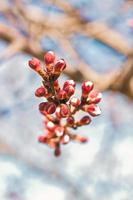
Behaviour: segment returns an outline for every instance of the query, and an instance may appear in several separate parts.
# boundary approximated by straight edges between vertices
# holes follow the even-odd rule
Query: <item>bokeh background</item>
[[[0,199],[3,200],[133,200],[133,108],[132,100],[133,98],[133,0],[126,0],[48,0],[0,0],[0,111]],[[92,124],[87,127],[78,129],[78,132],[89,137],[89,143],[82,145],[74,143],[64,146],[61,157],[55,158],[52,151],[48,147],[37,142],[37,137],[43,130],[42,123],[42,119],[37,109],[40,100],[34,97],[34,91],[40,84],[40,80],[38,76],[28,68],[27,64],[28,60],[33,56],[43,59],[43,53],[48,50],[54,50],[59,57],[65,58],[68,64],[68,68],[65,72],[60,81],[73,78],[77,81],[77,94],[80,94],[80,82],[84,80],[91,80],[95,82],[96,87],[103,92],[103,101],[101,102],[102,114],[100,117],[94,119]]]

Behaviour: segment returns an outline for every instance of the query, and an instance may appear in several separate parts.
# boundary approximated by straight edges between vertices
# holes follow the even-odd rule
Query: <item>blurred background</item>
[[[0,0],[0,111],[0,200],[133,200],[133,108],[133,0],[104,0],[100,1],[96,0]],[[26,66],[28,61],[33,55],[42,60],[43,60],[43,53],[48,50],[54,50],[58,57],[63,57],[68,64],[68,66],[62,77],[61,81],[73,78],[77,83],[77,94],[80,94],[80,85],[83,80],[90,80],[94,82],[97,89],[103,92],[103,100],[101,104],[102,114],[100,117],[94,119],[91,125],[87,127],[78,129],[78,132],[89,137],[89,143],[82,145],[74,143],[64,146],[61,157],[55,158],[52,151],[48,147],[37,142],[37,137],[43,130],[42,123],[42,119],[37,109],[40,100],[34,97],[34,91],[40,84],[40,78]]]

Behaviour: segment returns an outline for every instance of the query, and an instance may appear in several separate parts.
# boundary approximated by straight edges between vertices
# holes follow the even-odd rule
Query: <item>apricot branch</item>
[[[54,149],[55,156],[59,156],[61,153],[61,145],[65,145],[71,141],[77,141],[83,143],[87,142],[87,138],[71,132],[72,129],[76,129],[81,126],[87,125],[91,123],[91,117],[97,116],[101,114],[101,110],[97,104],[101,101],[102,94],[93,90],[94,85],[91,81],[83,82],[81,89],[81,99],[74,96],[76,84],[73,80],[66,80],[64,83],[62,89],[59,83],[58,79],[63,71],[66,67],[66,63],[65,63],[64,59],[57,60],[54,52],[50,51],[44,55],[44,59],[45,67],[42,67],[40,61],[36,58],[32,58],[29,62],[29,66],[42,77],[42,85],[36,89],[35,94],[36,97],[43,97],[47,100],[39,104],[39,109],[40,113],[45,117],[43,122],[45,131],[43,135],[39,136],[38,141],[49,146]],[[75,114],[80,111],[87,113],[80,119],[76,120]]]

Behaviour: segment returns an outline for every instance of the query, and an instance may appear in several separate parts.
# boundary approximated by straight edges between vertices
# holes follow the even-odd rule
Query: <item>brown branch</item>
[[[0,11],[7,16],[11,13],[18,18],[23,25],[29,37],[22,35],[20,31],[15,29],[8,25],[0,24],[0,38],[4,39],[10,43],[10,46],[5,50],[4,56],[7,55],[8,57],[19,51],[22,51],[28,53],[41,59],[43,59],[44,52],[40,44],[40,39],[47,35],[57,40],[66,53],[67,51],[72,58],[72,61],[75,61],[74,67],[68,67],[65,73],[70,77],[76,80],[76,81],[91,80],[95,83],[97,88],[102,91],[109,90],[117,91],[121,92],[125,94],[131,98],[133,98],[132,73],[132,55],[133,49],[129,47],[123,37],[115,31],[111,30],[107,25],[99,22],[93,22],[89,23],[82,20],[78,11],[74,8],[68,3],[62,0],[57,0],[53,2],[65,12],[63,13],[60,22],[58,17],[53,18],[49,18],[35,8],[26,7],[19,1],[14,0],[14,9],[13,10],[6,4],[0,7]],[[121,69],[107,74],[100,74],[91,69],[79,56],[76,51],[72,46],[69,40],[69,36],[75,33],[80,33],[88,37],[92,37],[102,42],[118,51],[123,54],[129,57],[128,61],[124,63]]]
[[[91,22],[91,23],[83,21],[80,16],[79,12],[71,6],[66,2],[59,0],[58,0],[53,2],[59,7],[63,9],[64,13],[60,16],[58,16],[62,18],[61,19],[60,21],[58,17],[53,18],[49,18],[35,8],[25,7],[19,0],[19,3],[15,4],[14,5],[15,9],[11,10],[10,8],[6,9],[5,10],[5,6],[4,9],[0,8],[1,12],[5,13],[10,10],[13,14],[17,13],[17,17],[19,14],[19,16],[25,24],[28,33],[33,36],[37,37],[37,35],[41,35],[43,32],[52,30],[53,36],[54,38],[54,32],[59,31],[66,37],[76,32],[79,32],[84,35],[91,37],[100,41],[113,48],[121,53],[125,55],[128,55],[132,53],[133,49],[129,46],[124,38],[119,34],[115,31],[110,29],[105,23],[97,22]]]
[[[130,47],[129,46],[126,41],[120,34],[108,27],[105,23],[99,22],[86,22],[81,19],[80,14],[77,10],[78,9],[73,8],[69,3],[63,0],[57,0],[53,2],[52,0],[47,0],[48,4],[49,2],[53,3],[64,11],[65,15],[67,12],[68,18],[70,15],[74,22],[77,26],[73,28],[73,32],[79,32],[84,35],[88,37],[88,36],[100,41],[101,42],[109,46],[119,52],[127,56],[128,55],[133,54],[133,49]],[[70,27],[67,29],[70,30]]]
[[[130,97],[131,98],[133,98],[133,91],[132,89],[133,87],[131,83],[133,73],[132,72],[132,67],[133,61],[132,56],[130,56],[121,69],[114,72],[109,73],[105,74],[99,74],[91,69],[90,67],[80,60],[79,59],[75,53],[74,55],[74,50],[72,55],[73,55],[77,61],[78,63],[78,68],[72,68],[68,67],[68,68],[65,72],[69,77],[74,79],[76,81],[80,82],[84,80],[91,80],[95,83],[96,87],[97,88],[102,91],[109,90],[118,91]],[[39,58],[43,60],[43,57],[44,53],[38,44],[33,41],[27,40],[25,40],[25,41],[21,47],[20,50],[30,54]],[[19,36],[21,40],[21,36],[15,31],[10,28],[10,32],[7,27],[3,25],[0,25],[0,37],[4,35],[4,39],[8,41],[14,41],[14,38],[18,37],[17,39],[19,42]],[[68,41],[62,40],[63,41],[64,41],[62,45],[64,45],[66,50],[70,50],[70,45]],[[14,35],[10,34],[14,32]],[[117,82],[118,83],[120,84],[118,86]],[[4,34],[4,30],[6,31]],[[72,48],[71,51],[72,53]]]

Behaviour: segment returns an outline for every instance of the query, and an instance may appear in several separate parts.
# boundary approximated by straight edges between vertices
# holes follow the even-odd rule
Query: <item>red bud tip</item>
[[[92,90],[94,85],[93,84],[91,81],[86,81],[88,82],[83,82],[82,85],[82,93],[87,93],[87,94]]]
[[[74,139],[75,140],[79,142],[84,143],[88,142],[88,139],[85,137],[78,135],[76,135]]]
[[[64,144],[68,144],[70,140],[70,136],[68,135],[64,135],[61,140],[61,143]]]
[[[56,126],[55,125],[53,122],[49,121],[46,123],[46,128],[50,131],[54,131]]]
[[[58,60],[55,64],[55,72],[61,72],[66,68],[66,64],[64,60],[65,59],[62,59]]]
[[[66,80],[64,84],[63,89],[67,88],[66,87],[71,85],[71,86],[75,87],[76,85],[76,83],[72,80]]]
[[[62,127],[57,127],[56,126],[55,131],[56,136],[61,137],[62,136],[64,132],[64,128]]]
[[[100,115],[101,114],[101,110],[100,110],[99,106],[98,106],[94,104],[89,104],[91,105],[85,105],[83,108],[84,111],[89,113],[90,115],[94,117]]]
[[[31,68],[36,71],[39,71],[41,69],[40,62],[37,58],[31,58],[33,59],[29,60],[29,63],[28,63]]]
[[[60,109],[60,107],[57,107],[56,110],[55,114],[57,118],[61,118]]]
[[[92,91],[92,93],[91,91],[87,99],[88,104],[89,103],[93,103],[96,104],[100,102],[102,98],[102,94],[96,91]]]
[[[69,125],[73,125],[75,120],[74,121],[74,117],[71,116],[67,118],[67,122]]]
[[[47,93],[47,89],[42,86],[38,88],[35,92],[35,96],[40,97],[42,97],[46,95]]]
[[[48,65],[54,63],[55,57],[55,55],[53,51],[48,51],[44,56],[44,60],[46,65]]]
[[[61,104],[60,109],[60,114],[62,118],[64,118],[68,116],[70,112],[68,106],[65,104]]]
[[[81,143],[85,143],[88,142],[88,139],[84,137],[81,137],[80,140]]]
[[[54,87],[59,87],[59,81],[57,80],[55,80],[53,84],[54,84]]]
[[[71,102],[71,105],[77,108],[78,107],[79,107],[81,103],[80,99],[79,99],[75,97],[73,97],[70,102]]]
[[[63,100],[67,98],[67,94],[66,91],[62,90],[59,90],[58,94],[57,95],[58,99]]]
[[[48,105],[46,111],[48,114],[53,114],[54,113],[56,109],[56,105],[53,103],[52,102],[48,103]]]
[[[40,112],[45,110],[48,104],[48,102],[43,102],[39,104],[39,110]]]
[[[55,80],[53,84],[54,86],[55,91],[58,92],[59,92],[60,88],[59,81],[57,80]]]
[[[90,124],[91,120],[92,119],[88,116],[84,116],[80,121],[81,126],[82,125],[85,125]]]
[[[74,94],[75,90],[75,88],[71,85],[69,85],[64,88],[64,89],[67,94],[68,97],[72,96]]]
[[[38,137],[38,142],[43,143],[45,143],[47,139],[46,136],[41,135],[41,136]]]
[[[54,113],[56,109],[56,105],[52,102],[48,103],[50,102],[43,102],[39,104],[39,109],[42,114],[46,114],[45,113],[49,114],[53,114]]]

